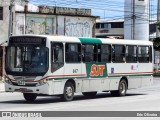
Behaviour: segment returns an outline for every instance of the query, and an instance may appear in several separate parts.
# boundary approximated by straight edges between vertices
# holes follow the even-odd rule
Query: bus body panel
[[[142,86],[140,87],[144,87],[149,86],[153,84],[153,76],[146,76],[148,77],[143,76],[142,79]]]

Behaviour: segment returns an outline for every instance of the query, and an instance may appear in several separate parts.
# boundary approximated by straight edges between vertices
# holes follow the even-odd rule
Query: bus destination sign
[[[46,38],[44,37],[34,37],[26,36],[28,37],[24,36],[19,36],[15,37],[10,37],[9,42],[9,44],[33,44],[46,45]]]

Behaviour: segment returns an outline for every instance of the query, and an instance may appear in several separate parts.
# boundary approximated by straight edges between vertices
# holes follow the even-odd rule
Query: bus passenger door
[[[65,58],[64,73],[64,77],[67,79],[72,79],[76,81],[76,92],[81,91],[81,84],[82,84],[80,80],[82,76],[82,70],[81,65],[82,67],[81,60],[81,44],[77,43],[66,43],[65,46]]]
[[[53,80],[51,84],[52,88],[51,87],[52,91],[54,91],[54,94],[62,94],[63,92],[64,85],[63,87],[62,82],[62,81],[64,77],[64,47],[63,43],[59,42],[53,42],[55,43],[51,43],[51,73],[53,74],[50,76],[54,78],[54,82]]]

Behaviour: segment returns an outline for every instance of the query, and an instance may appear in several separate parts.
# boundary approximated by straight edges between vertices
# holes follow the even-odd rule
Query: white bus
[[[151,85],[153,82],[153,78],[152,74],[153,70],[153,46],[152,42],[147,41],[129,40],[121,40],[93,38],[83,38],[60,36],[34,35],[24,35],[20,36],[13,36],[9,38],[8,45],[6,50],[5,59],[5,92],[22,92],[24,97],[26,101],[31,102],[35,100],[38,95],[60,95],[62,99],[66,101],[70,101],[74,98],[74,93],[81,93],[85,96],[91,97],[95,96],[99,92],[109,92],[113,95],[118,96],[125,96],[128,89],[138,88]]]

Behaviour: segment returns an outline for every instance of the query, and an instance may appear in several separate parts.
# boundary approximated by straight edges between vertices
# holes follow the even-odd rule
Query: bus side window
[[[138,61],[141,63],[148,63],[149,61],[149,46],[139,46],[138,49]]]
[[[100,57],[101,55],[99,62],[101,62],[110,63],[111,61],[111,45],[101,45],[101,51],[100,55],[101,53]]]
[[[97,58],[97,45],[88,44],[84,44],[86,45],[83,45],[83,49],[84,49],[82,53],[82,56],[84,56],[83,62],[96,62]]]
[[[126,48],[126,62],[129,63],[133,63],[131,62],[136,63],[137,61],[137,46],[133,45],[127,45]]]
[[[77,63],[81,62],[81,44],[73,43],[66,43],[65,48],[65,61],[68,63]]]
[[[64,56],[63,43],[52,43],[52,45],[51,49],[52,47],[51,52],[51,61],[52,67],[51,68],[51,72],[53,72],[60,68],[64,65]]]
[[[125,46],[123,45],[113,45],[112,48],[112,62],[119,63],[124,63],[125,61]]]

